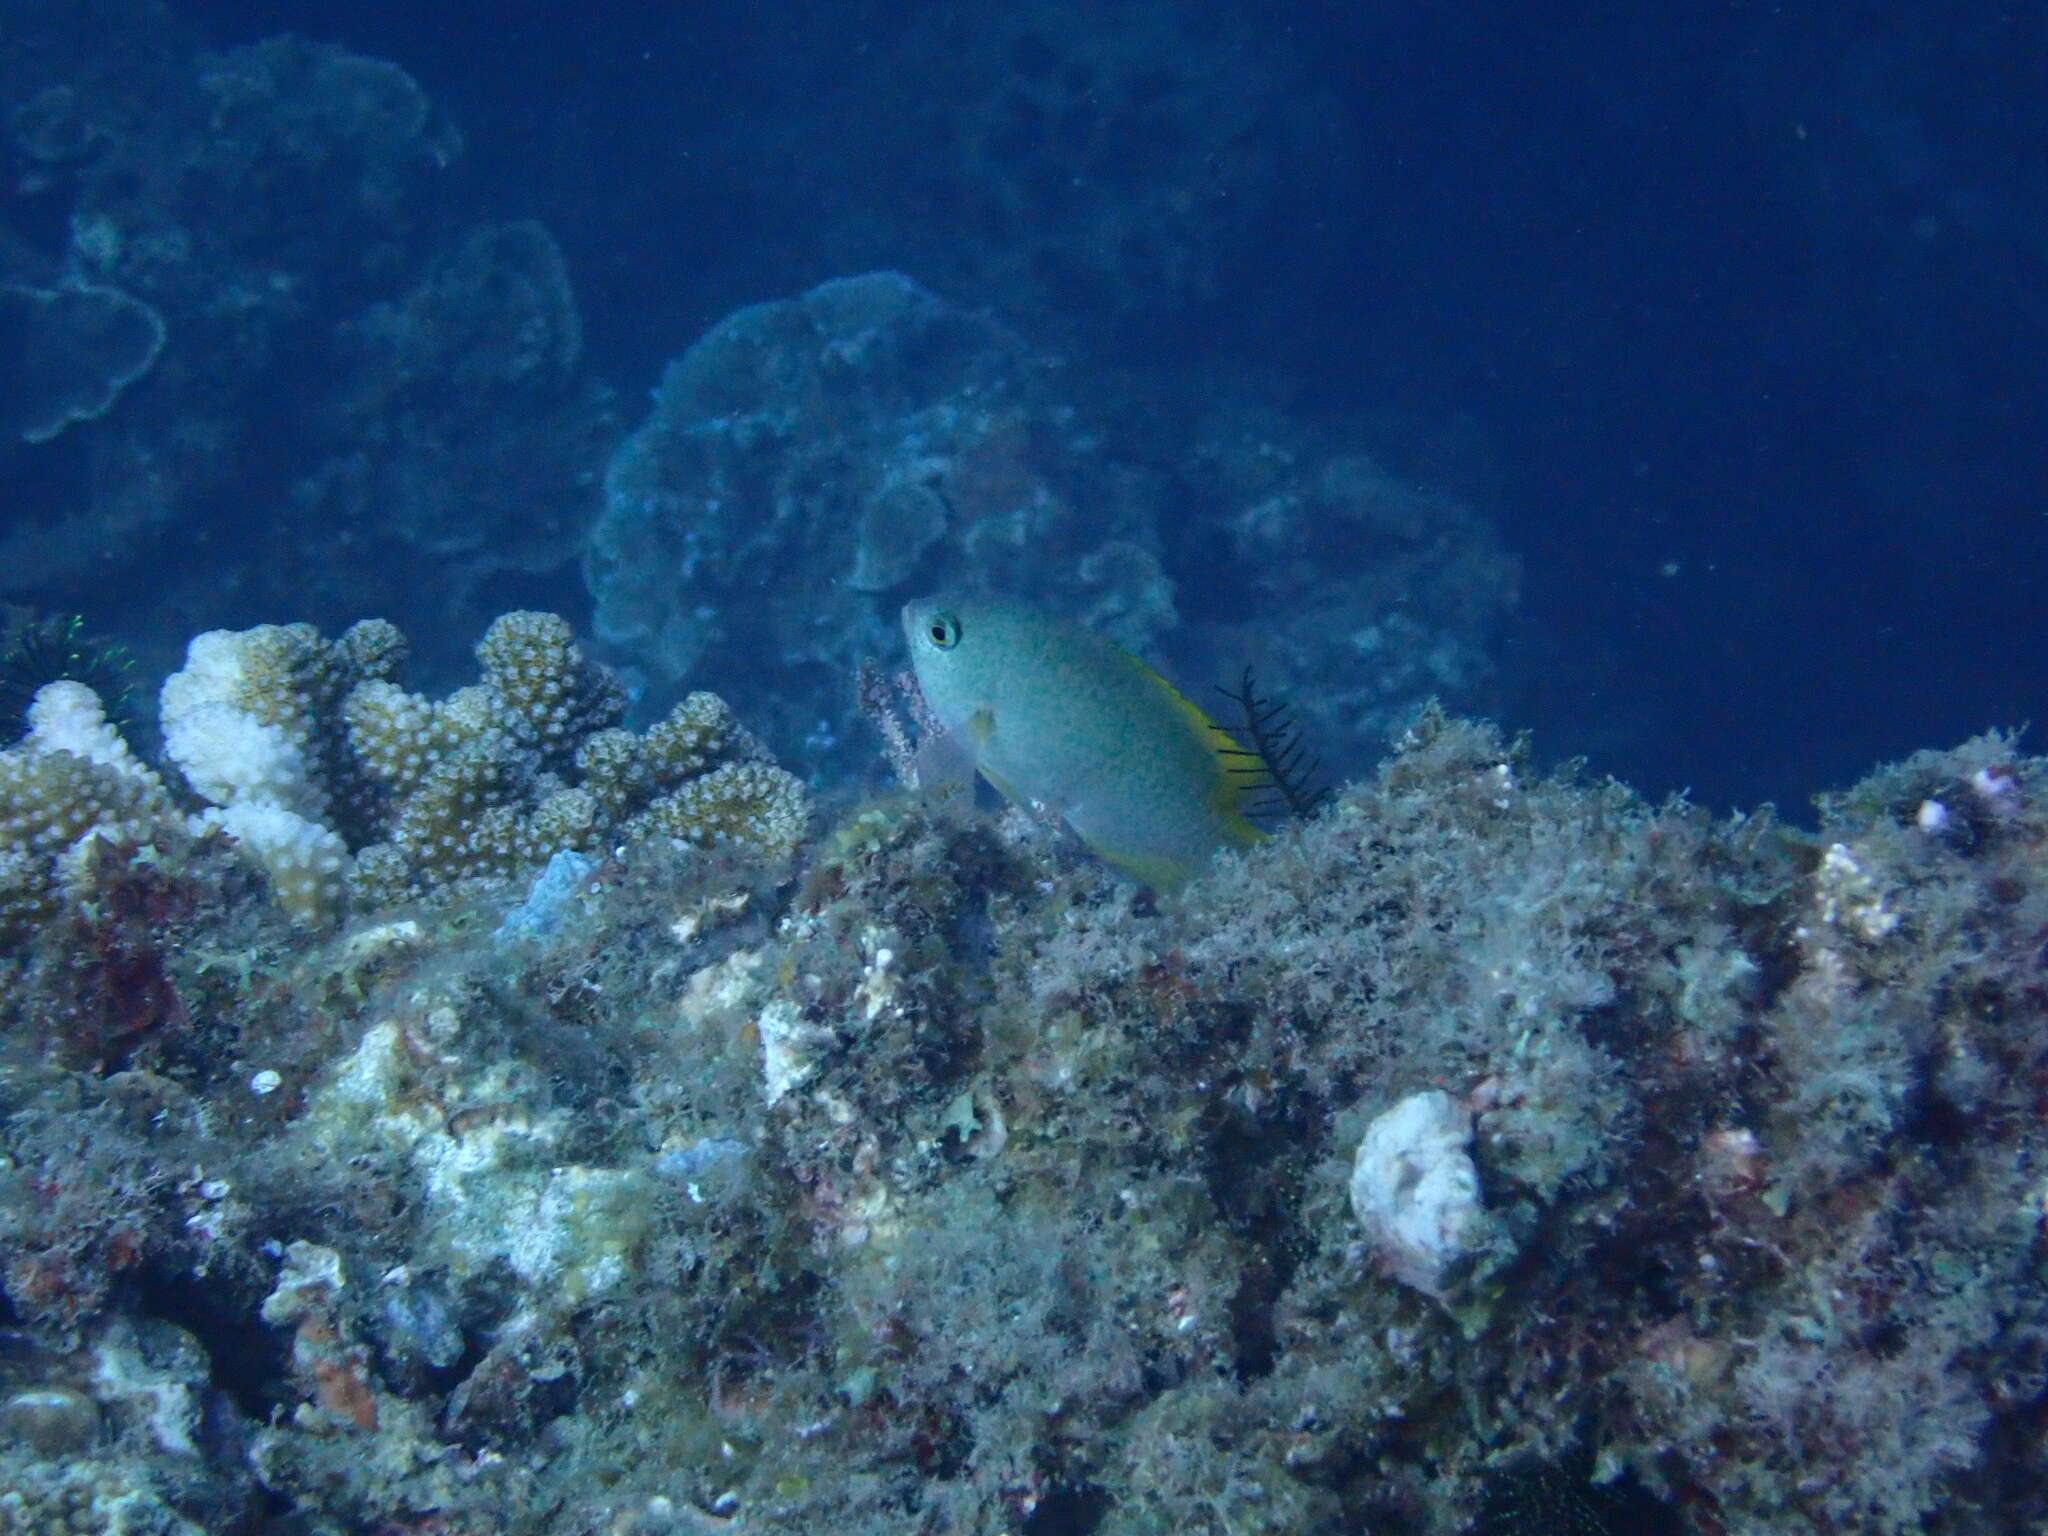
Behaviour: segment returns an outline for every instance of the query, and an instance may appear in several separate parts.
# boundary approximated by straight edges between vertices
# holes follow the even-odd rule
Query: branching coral
[[[733,842],[779,856],[794,846],[809,811],[803,786],[775,767],[714,696],[694,694],[642,738],[618,728],[627,701],[615,678],[585,658],[567,623],[556,615],[517,611],[495,620],[476,649],[483,680],[437,701],[403,690],[392,679],[405,649],[394,629],[357,626],[330,648],[300,630],[217,633],[194,642],[194,665],[234,680],[233,714],[193,711],[185,672],[165,684],[166,737],[175,758],[232,795],[242,780],[220,771],[218,743],[253,733],[258,757],[266,747],[287,785],[305,779],[298,803],[335,807],[335,822],[355,836],[355,893],[372,904],[402,900],[466,879],[530,874],[557,851],[598,852],[615,839],[659,835],[699,844]]]
[[[468,877],[530,873],[557,851],[598,852],[613,842],[658,836],[703,846],[731,842],[776,857],[792,851],[808,818],[808,798],[799,781],[774,765],[721,701],[707,693],[692,694],[642,737],[616,727],[625,699],[614,678],[585,660],[566,623],[551,614],[513,613],[496,620],[477,649],[485,681],[436,704],[378,681],[356,688],[342,704],[351,758],[369,782],[369,819],[376,836],[357,858],[357,888],[374,900],[394,900]]]
[[[170,813],[170,803],[162,781],[136,758],[107,723],[96,695],[82,684],[59,681],[40,690],[29,712],[29,732],[18,746],[0,753],[0,936],[30,928],[54,910],[61,887],[60,860],[89,836],[144,836]]]
[[[351,896],[368,906],[417,897],[466,878],[525,876],[560,851],[600,852],[618,842],[660,837],[696,846],[729,844],[778,858],[794,849],[809,818],[809,797],[711,693],[693,693],[643,736],[619,728],[626,697],[613,676],[584,657],[567,623],[554,615],[518,611],[494,622],[477,649],[483,681],[436,701],[403,690],[394,679],[407,653],[403,636],[387,622],[366,620],[331,642],[305,624],[206,633],[191,641],[186,666],[164,683],[161,702],[166,752],[204,808],[187,818],[159,777],[136,758],[105,721],[95,694],[79,683],[53,683],[38,696],[27,737],[0,757],[0,926],[19,933],[46,918],[60,901],[60,858],[92,832],[138,845],[218,828],[267,874],[277,900],[299,922],[329,923]]]

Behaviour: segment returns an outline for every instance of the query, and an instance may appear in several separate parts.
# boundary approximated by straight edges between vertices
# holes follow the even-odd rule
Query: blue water
[[[445,169],[404,190],[408,237],[392,266],[306,300],[315,314],[266,396],[286,426],[250,419],[247,466],[167,512],[181,559],[231,561],[318,463],[381,451],[292,421],[293,379],[325,377],[321,347],[470,224],[536,218],[564,253],[583,327],[580,375],[616,391],[619,430],[634,428],[664,364],[734,309],[867,269],[891,268],[1063,355],[1080,394],[1127,369],[1184,381],[1192,398],[1232,380],[1305,431],[1333,424],[1398,475],[1471,506],[1521,564],[1519,605],[1485,631],[1491,671],[1453,698],[1654,793],[1687,787],[1713,804],[1800,803],[1881,759],[2041,715],[2048,438],[2048,24],[2034,7],[1684,5],[1667,8],[1284,4],[1081,9],[850,4],[615,6],[191,2],[148,49],[230,49],[285,31],[400,64],[462,139]],[[398,612],[426,661],[460,658],[474,613],[524,603],[589,617],[590,598],[560,541],[478,579],[456,619],[391,579],[308,574],[300,612],[271,612],[295,587],[155,604],[147,581],[63,571],[0,595],[42,609],[77,609],[151,659],[169,660],[194,627],[304,616],[337,627],[371,600]],[[91,447],[126,405],[44,447],[8,449],[9,518],[39,523],[122,492],[121,469]],[[62,185],[0,205],[15,277],[62,257],[68,207]],[[1167,558],[1193,616],[1225,624],[1246,595],[1193,526]],[[518,529],[514,499],[422,550],[453,552]],[[309,270],[316,258],[263,249],[250,264]],[[6,4],[31,29],[50,7]],[[384,561],[372,528],[351,546]]]

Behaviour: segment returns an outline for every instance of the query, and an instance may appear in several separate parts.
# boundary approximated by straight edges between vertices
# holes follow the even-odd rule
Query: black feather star
[[[1500,1478],[1492,1486],[1477,1524],[1472,1528],[1473,1536],[1679,1536],[1684,1527],[1680,1512],[1658,1500],[1626,1474],[1605,1487],[1587,1481],[1590,1466],[1554,1464],[1535,1465]]]
[[[90,634],[81,616],[57,616],[21,625],[10,642],[0,647],[0,746],[12,745],[26,731],[28,710],[39,690],[47,683],[68,679],[88,685],[100,696],[110,722],[123,733],[132,722],[134,662],[124,648]]]
[[[1246,799],[1245,814],[1252,818],[1307,819],[1329,799],[1330,789],[1319,777],[1321,758],[1309,755],[1295,716],[1286,700],[1259,696],[1250,666],[1244,668],[1240,689],[1218,688],[1239,710],[1232,731],[1245,745],[1224,750],[1234,761],[1228,771],[1237,776]]]

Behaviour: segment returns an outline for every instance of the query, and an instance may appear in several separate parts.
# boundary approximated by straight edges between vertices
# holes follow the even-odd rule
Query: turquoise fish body
[[[1084,627],[1023,605],[996,599],[944,595],[907,604],[902,623],[921,689],[935,714],[990,782],[1015,802],[1041,805],[1060,815],[1090,849],[1133,878],[1169,891],[1203,869],[1219,848],[1248,846],[1264,836],[1243,814],[1243,755],[1233,739],[1140,659]]]

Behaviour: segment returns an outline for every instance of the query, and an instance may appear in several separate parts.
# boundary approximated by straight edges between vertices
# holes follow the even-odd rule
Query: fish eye
[[[960,638],[960,627],[956,618],[947,612],[933,616],[927,623],[926,634],[932,645],[940,649],[949,649],[957,644]]]

